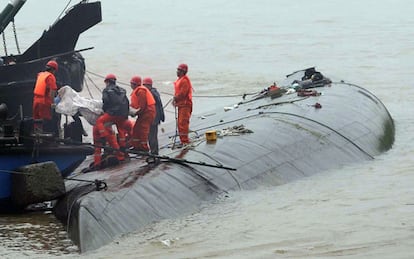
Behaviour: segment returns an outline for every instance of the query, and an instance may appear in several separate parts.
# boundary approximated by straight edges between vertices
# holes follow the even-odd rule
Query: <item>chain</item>
[[[21,54],[19,45],[17,37],[17,35],[15,23],[13,18],[12,23],[13,31],[16,44],[16,49],[17,47],[18,54]]]
[[[6,56],[8,56],[7,50],[7,46],[6,41],[5,34],[3,31],[2,36],[3,40],[3,44],[5,55]]]

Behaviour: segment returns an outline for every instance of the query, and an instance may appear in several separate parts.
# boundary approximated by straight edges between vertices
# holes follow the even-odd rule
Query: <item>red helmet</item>
[[[143,85],[152,85],[153,83],[152,78],[148,77],[147,77],[143,79]]]
[[[113,74],[109,74],[105,77],[104,82],[105,82],[109,80],[116,80],[116,76]]]
[[[177,69],[182,70],[186,72],[188,71],[188,67],[187,64],[180,64]]]
[[[56,71],[58,70],[58,63],[56,61],[52,60],[51,60],[47,62],[46,66],[52,68]]]
[[[135,76],[131,78],[130,83],[133,83],[139,86],[140,84],[141,86],[141,77],[137,76]]]

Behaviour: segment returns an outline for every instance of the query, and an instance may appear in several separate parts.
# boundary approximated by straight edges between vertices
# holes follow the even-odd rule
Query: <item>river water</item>
[[[189,64],[189,74],[195,88],[194,115],[202,114],[212,107],[238,101],[239,97],[219,98],[215,96],[230,96],[259,91],[293,71],[313,66],[335,80],[343,80],[363,86],[379,97],[388,108],[396,123],[396,140],[392,149],[370,161],[325,172],[277,187],[233,192],[212,204],[206,204],[199,212],[176,219],[160,222],[143,231],[127,235],[96,251],[80,255],[76,247],[68,240],[64,229],[49,212],[12,217],[0,217],[0,258],[43,258],[47,257],[92,258],[355,258],[414,258],[414,134],[414,84],[412,78],[414,70],[414,0],[332,0],[328,1],[280,0],[233,1],[213,0],[178,0],[126,1],[106,0],[102,2],[103,22],[81,35],[77,49],[95,47],[81,54],[86,58],[89,82],[82,94],[100,99],[98,88],[103,88],[102,75],[115,72],[120,82],[127,82],[132,75],[151,76],[166,101],[171,93],[177,64],[184,62]],[[32,44],[55,19],[67,3],[62,1],[40,0],[27,2],[15,19],[22,50]],[[7,31],[9,52],[13,52],[12,31]],[[174,110],[169,105],[166,109],[170,120]]]

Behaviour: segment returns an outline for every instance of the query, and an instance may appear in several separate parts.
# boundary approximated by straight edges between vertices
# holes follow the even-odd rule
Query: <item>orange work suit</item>
[[[131,145],[136,149],[140,151],[149,152],[148,138],[150,127],[154,120],[156,115],[156,111],[155,100],[151,93],[149,89],[144,86],[137,86],[133,91],[131,95],[131,99],[130,106],[135,109],[138,109],[137,114],[138,117],[134,125],[132,134]]]
[[[94,165],[97,169],[98,168],[102,165],[102,148],[104,148],[106,143],[107,140],[112,148],[114,144],[115,148],[118,144],[114,133],[111,127],[106,127],[105,133],[106,131],[106,136],[101,136],[100,131],[96,125],[96,123],[93,127],[93,131],[94,151]]]
[[[121,150],[123,150],[129,147],[130,139],[132,139],[132,132],[134,124],[134,122],[130,120],[124,120],[120,122],[120,127],[123,132],[118,134],[118,142]]]
[[[184,75],[176,80],[174,83],[175,94],[174,95],[174,105],[178,108],[177,126],[180,139],[182,144],[187,144],[190,142],[188,136],[190,119],[192,111],[192,85],[190,80],[188,76]]]
[[[116,125],[120,139],[125,140],[127,132],[127,130],[125,127],[128,116],[129,104],[128,98],[126,96],[126,91],[122,88],[118,86],[113,82],[108,81],[105,88],[102,92],[102,96],[103,104],[102,108],[104,112],[96,121],[95,126],[96,130],[96,134],[102,138],[105,138],[109,145],[115,153],[118,161],[123,161],[125,158],[124,152],[120,151],[120,144],[123,148],[127,147],[125,142],[119,144],[115,136],[112,132],[112,124]]]
[[[94,127],[93,131],[95,132],[96,127],[96,136],[100,138],[105,138],[111,148],[115,149],[116,156],[119,161],[125,160],[125,154],[119,149],[121,148],[126,149],[126,136],[128,133],[128,129],[129,125],[127,125],[128,120],[121,116],[115,116],[105,113],[99,116]],[[117,140],[113,131],[111,127],[112,124],[115,124],[117,128],[120,141],[119,144]]]
[[[57,90],[56,79],[53,73],[46,71],[38,73],[36,83],[34,88],[33,111],[33,119],[37,120],[41,119],[46,120],[51,120],[52,116],[51,105],[52,105],[54,96],[51,95]],[[41,128],[40,126],[36,125],[36,128]]]

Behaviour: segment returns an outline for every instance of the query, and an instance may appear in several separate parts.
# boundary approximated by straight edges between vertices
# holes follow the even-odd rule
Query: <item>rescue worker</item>
[[[142,85],[142,78],[139,76],[133,76],[130,81],[130,86],[132,90],[130,96],[130,100],[132,100],[133,99],[134,91],[137,87]],[[132,147],[132,137],[133,129],[135,122],[135,120],[129,120],[130,124],[130,134],[131,135],[127,136],[127,142],[129,147]],[[131,103],[130,104],[131,106]]]
[[[134,89],[131,95],[130,110],[130,116],[137,116],[133,129],[132,136],[131,145],[134,150],[139,151],[149,152],[148,139],[151,124],[152,124],[155,118],[156,114],[155,100],[151,93],[149,89],[142,85],[138,85],[138,81],[136,81],[134,76],[130,82],[132,88]]]
[[[97,118],[93,131],[94,135],[94,143],[97,143],[95,150],[94,161],[94,165],[98,167],[101,165],[101,149],[98,143],[101,142],[103,137],[106,141],[115,152],[117,160],[121,161],[125,160],[124,152],[121,152],[120,148],[126,148],[126,143],[125,141],[128,130],[127,126],[128,124],[129,102],[124,89],[116,85],[116,76],[113,74],[108,74],[104,80],[106,86],[102,93],[102,98],[103,104],[102,108],[104,113]],[[116,125],[118,132],[120,141],[119,144],[114,133],[112,130],[112,124]]]
[[[35,132],[39,132],[43,131],[43,127],[42,123],[46,124],[51,122],[52,118],[52,107],[57,90],[56,79],[55,74],[58,70],[58,63],[53,60],[49,60],[46,65],[45,71],[38,73],[36,83],[34,88],[33,111],[33,119],[35,120],[34,127]],[[37,123],[36,119],[37,120],[41,120],[41,123]]]
[[[161,98],[159,93],[156,88],[153,87],[153,82],[152,78],[148,77],[143,79],[143,85],[149,89],[153,97],[154,97],[156,109],[156,114],[155,118],[150,127],[149,135],[148,140],[150,148],[151,154],[157,155],[159,154],[158,135],[158,126],[162,120],[163,123],[165,120],[165,116]]]
[[[130,81],[130,85],[132,90],[133,90],[137,87],[142,85],[142,80],[140,76],[133,76]],[[132,92],[131,95],[132,97]]]
[[[189,139],[188,135],[189,131],[189,124],[192,111],[192,85],[190,80],[188,76],[187,77],[188,68],[187,64],[180,64],[177,68],[177,75],[178,79],[174,83],[174,87],[175,93],[173,99],[173,105],[176,107],[178,115],[177,120],[177,125],[179,137],[182,145],[189,144]]]

